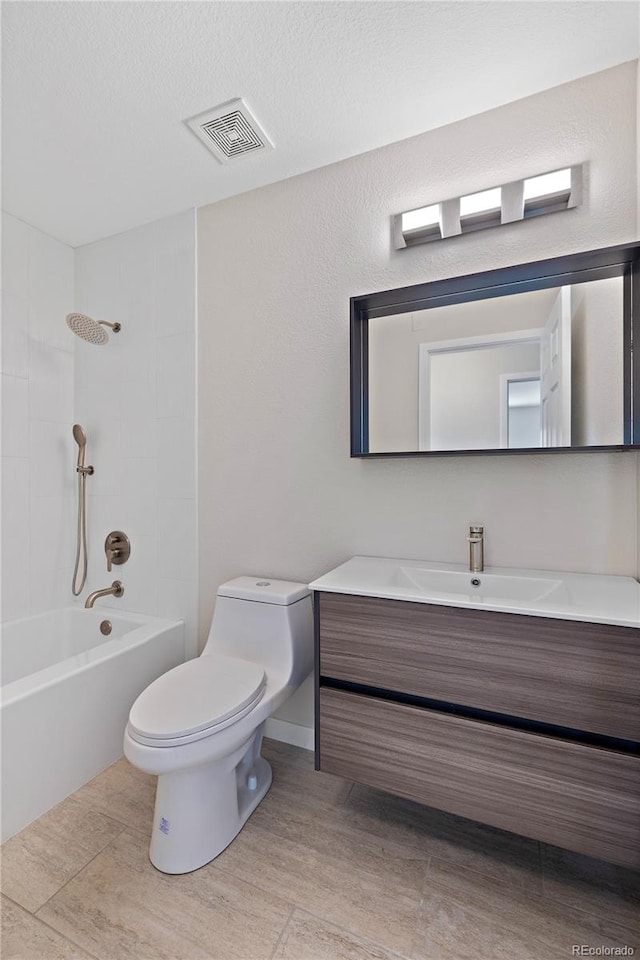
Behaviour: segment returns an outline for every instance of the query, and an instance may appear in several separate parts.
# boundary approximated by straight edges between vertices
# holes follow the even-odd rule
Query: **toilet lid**
[[[223,723],[260,699],[265,688],[265,676],[263,668],[255,663],[228,657],[206,655],[187,661],[156,679],[137,699],[130,710],[129,725],[131,734],[155,740],[183,737]]]

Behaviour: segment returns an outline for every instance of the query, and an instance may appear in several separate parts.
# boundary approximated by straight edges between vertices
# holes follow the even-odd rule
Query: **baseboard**
[[[265,731],[265,736],[276,740],[294,745],[312,751],[314,750],[314,732],[313,728],[300,725],[270,717],[266,722]]]

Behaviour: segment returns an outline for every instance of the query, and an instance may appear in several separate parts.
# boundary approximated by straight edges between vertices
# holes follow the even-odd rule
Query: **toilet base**
[[[149,854],[152,864],[162,872],[170,874],[188,873],[205,865],[221,853],[232,841],[268,791],[272,781],[272,772],[268,763],[260,754],[262,727],[255,737],[232,755],[212,763],[174,773],[163,774],[158,777],[152,837]]]

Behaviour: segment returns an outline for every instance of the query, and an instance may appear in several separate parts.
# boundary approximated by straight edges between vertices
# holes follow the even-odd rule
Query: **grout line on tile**
[[[349,788],[345,795],[331,801],[328,805],[329,808],[334,808],[340,810],[345,807],[348,803],[350,797],[353,790],[356,785],[355,782],[350,782]]]
[[[99,958],[85,947],[78,943],[67,935],[62,933],[41,917],[38,917],[36,913],[32,913],[26,908],[21,905],[5,894],[2,895],[13,904],[21,911],[37,921],[68,943],[95,960],[99,960]]]
[[[214,857],[212,860],[197,869],[212,868],[218,873],[231,876],[239,882],[249,886],[258,893],[265,894],[264,888],[247,879],[244,875],[235,872],[227,867],[222,867],[216,862],[219,857]],[[150,843],[150,835],[147,831],[129,824],[123,829],[138,835],[145,840],[147,847]],[[279,899],[292,906],[292,910],[298,909],[299,905],[296,902],[278,894]],[[118,839],[115,836],[113,840]]]
[[[217,857],[203,866],[208,867],[214,870],[218,873],[226,876],[230,876],[240,883],[248,886],[259,894],[263,895],[269,892],[261,887],[225,866],[223,867],[216,863]],[[292,907],[292,913],[298,909],[304,909],[301,905],[285,896],[281,894],[277,894],[278,899]]]
[[[112,814],[108,814],[104,813],[104,809],[100,806],[96,804],[90,799],[84,798],[79,798],[79,802],[80,802],[95,813],[107,820],[109,820],[125,829],[129,828],[134,829],[126,820]],[[84,784],[77,792],[79,792],[85,788],[88,784]],[[97,774],[95,780],[102,774]],[[72,793],[71,797],[75,797],[77,795]],[[92,783],[91,779],[88,783]],[[109,769],[108,767],[104,769]],[[112,608],[104,608],[108,609]]]
[[[286,931],[290,924],[294,914],[298,908],[294,905],[292,905],[292,908],[281,930],[276,942],[270,955],[269,960],[273,960],[275,956],[279,946]]]
[[[77,949],[85,954],[93,960],[101,960],[98,956],[71,938],[65,934],[63,934],[40,917],[35,918],[46,927]]]
[[[146,840],[147,844],[149,844],[151,839],[150,835],[150,831],[148,832],[136,826],[129,824],[125,824],[124,829],[132,832],[141,836]],[[151,820],[150,825],[151,827]],[[120,836],[120,834],[117,835]]]
[[[128,825],[126,822],[117,817],[108,814],[104,814],[103,811],[95,807],[90,804],[87,804],[93,811],[101,816],[105,819],[110,821],[120,826],[121,827],[120,834],[122,831],[122,829],[126,829]],[[115,835],[118,836],[119,834]]]
[[[0,891],[2,897],[21,909],[23,911],[27,913],[32,916],[35,916],[29,910],[17,901],[12,897],[2,891]]]
[[[66,881],[34,911],[32,915],[37,916],[40,910],[44,907],[60,893],[65,889],[67,885],[75,879],[120,836],[126,828],[123,826],[121,830],[113,837],[89,860],[72,876]],[[119,824],[120,821],[113,821]],[[37,919],[43,919],[39,917]]]
[[[503,879],[494,875],[466,865],[463,867],[458,861],[450,859],[445,855],[439,853],[438,855],[429,857],[429,868],[428,873],[431,873],[431,860],[440,861],[460,870],[468,872],[477,877],[480,877],[498,886],[506,886],[511,887],[512,885],[508,877]],[[544,899],[542,870],[539,863],[533,867],[531,874],[531,889],[528,889],[529,894],[540,900]],[[508,861],[512,864],[523,869],[527,869],[527,864],[514,858]]]
[[[330,919],[314,913],[305,907],[298,907],[297,912],[305,915],[342,933],[346,934],[355,941],[363,944],[371,948],[385,951],[394,960],[412,960],[405,954],[400,954],[393,950],[355,931],[341,925]],[[419,916],[417,911],[416,916],[416,930],[418,925]]]
[[[543,874],[541,883],[542,893],[540,899],[544,902],[552,902],[557,904],[569,911],[584,915],[599,920],[615,924],[625,930],[630,929],[623,920],[619,920],[616,916],[611,915],[611,913],[600,910],[597,912],[592,906],[575,903],[572,899],[571,901],[559,898],[556,892],[554,896],[551,892],[547,892],[545,888],[545,878]],[[626,900],[626,898],[614,893],[619,900]],[[632,931],[637,938],[639,933]]]
[[[564,912],[563,917],[578,919],[581,915],[596,920],[601,924],[612,924],[618,930],[637,938],[638,934],[626,925],[624,921],[605,913],[587,910],[566,901],[559,901],[558,898],[535,893],[529,889],[526,893],[529,899],[536,902],[536,906],[543,910],[551,903],[555,903]],[[478,914],[478,910],[474,907],[470,908],[454,893],[450,891],[443,894],[438,894],[438,898],[443,901],[456,903],[463,907],[466,911],[470,909],[474,914]],[[508,916],[500,916],[500,922],[503,928],[511,933],[518,933],[517,925]],[[509,885],[493,877],[488,877],[468,868],[464,868],[467,872],[480,876],[486,881],[497,886]],[[536,944],[548,948],[549,944],[536,933],[535,940]],[[629,943],[635,946],[635,942],[632,938]],[[443,858],[435,857],[436,862]],[[606,936],[603,930],[601,936]],[[592,933],[596,934],[595,928]]]

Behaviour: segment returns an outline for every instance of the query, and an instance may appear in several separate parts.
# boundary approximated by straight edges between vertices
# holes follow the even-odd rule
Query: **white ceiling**
[[[464,2],[347,2],[271,2],[66,2],[13,2],[2,2],[3,148],[3,208],[74,247],[183,210],[237,194],[425,131],[639,56],[637,2]],[[233,98],[243,97],[275,144],[275,150],[242,157],[236,164],[220,165],[186,126],[183,120]]]

